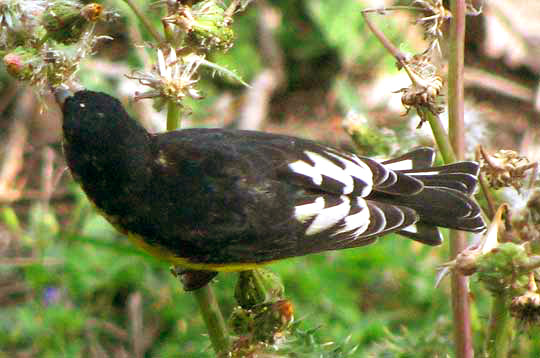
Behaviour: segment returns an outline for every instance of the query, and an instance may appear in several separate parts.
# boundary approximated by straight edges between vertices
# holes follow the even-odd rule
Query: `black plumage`
[[[103,93],[81,91],[64,100],[63,111],[64,150],[69,168],[88,196],[114,226],[132,236],[144,248],[175,263],[195,269],[232,271],[250,268],[262,263],[316,252],[362,246],[389,232],[396,232],[431,245],[442,242],[437,226],[477,232],[485,228],[478,206],[469,198],[475,188],[478,165],[473,162],[462,162],[440,167],[432,167],[433,150],[420,148],[401,157],[381,163],[304,139],[260,132],[219,129],[190,129],[151,135],[126,113],[119,101]]]

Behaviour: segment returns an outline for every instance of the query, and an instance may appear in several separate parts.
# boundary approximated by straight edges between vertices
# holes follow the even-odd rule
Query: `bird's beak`
[[[72,96],[73,94],[69,89],[68,87],[64,86],[60,86],[54,89],[53,90],[53,91],[56,101],[62,109],[67,98]]]

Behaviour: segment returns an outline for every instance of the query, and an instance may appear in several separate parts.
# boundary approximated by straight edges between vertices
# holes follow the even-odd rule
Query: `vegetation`
[[[154,107],[167,115],[157,123],[140,114],[151,127],[173,129],[183,126],[231,125],[232,104],[223,112],[216,108],[230,96],[248,98],[237,116],[256,122],[270,116],[278,120],[264,125],[280,129],[288,119],[308,114],[315,117],[315,125],[303,118],[298,123],[288,120],[289,135],[313,136],[325,131],[329,117],[343,119],[346,131],[340,129],[322,139],[342,138],[349,132],[355,145],[368,154],[392,154],[422,142],[401,118],[385,130],[374,120],[367,120],[376,109],[358,88],[378,77],[396,73],[395,63],[409,75],[410,87],[391,86],[386,92],[398,91],[406,110],[417,123],[429,122],[445,162],[455,156],[439,119],[443,107],[441,70],[433,60],[446,44],[440,38],[451,16],[440,1],[414,1],[413,9],[391,8],[418,20],[420,31],[404,36],[404,29],[415,28],[387,12],[369,11],[357,0],[249,1],[163,1],[151,6],[143,0],[112,0],[99,4],[80,4],[70,0],[8,1],[0,2],[0,54],[3,60],[0,77],[3,118],[16,118],[0,140],[6,142],[0,176],[0,357],[26,356],[45,357],[214,357],[203,316],[193,295],[186,293],[167,265],[134,248],[97,213],[71,178],[62,175],[59,140],[42,147],[31,148],[28,155],[13,153],[20,124],[22,95],[16,98],[15,79],[31,88],[44,104],[51,87],[80,82],[86,87],[122,96],[125,86],[138,99],[152,98]],[[477,158],[483,162],[483,193],[479,197],[492,223],[489,232],[451,261],[448,245],[432,249],[391,234],[368,247],[286,260],[268,267],[280,278],[263,274],[237,289],[238,274],[221,274],[210,285],[235,337],[233,347],[236,356],[269,357],[426,357],[467,356],[467,346],[495,357],[539,357],[538,328],[539,294],[536,286],[538,223],[535,165],[513,151],[490,154],[479,148]],[[443,280],[436,288],[437,268],[444,263],[444,272],[471,275],[471,308],[467,317],[452,316],[450,280]],[[452,334],[454,326],[471,324],[473,341]],[[509,206],[500,206],[505,200],[501,187],[516,198]],[[171,86],[170,77],[177,70],[184,86]],[[467,297],[453,292],[454,300],[466,305]],[[451,128],[453,139],[470,135]],[[249,103],[256,103],[260,112],[249,112]],[[246,303],[245,298],[262,297],[256,304]],[[145,114],[154,111],[149,106],[137,109]],[[469,5],[466,12],[472,16],[478,10]],[[270,73],[271,81],[263,82],[263,73]],[[111,71],[102,71],[104,63],[113,66]],[[135,82],[147,86],[133,90]],[[458,56],[453,46],[448,56]],[[407,58],[405,50],[418,55]],[[209,298],[197,296],[199,303]],[[382,28],[383,36],[374,36]]]

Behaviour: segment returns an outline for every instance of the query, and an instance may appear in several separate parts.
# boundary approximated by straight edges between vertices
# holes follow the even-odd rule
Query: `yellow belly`
[[[271,263],[271,261],[257,263],[249,262],[243,263],[239,262],[235,263],[220,264],[210,263],[190,262],[188,258],[179,257],[165,248],[155,245],[149,245],[141,236],[129,232],[119,225],[118,218],[110,215],[108,215],[98,208],[92,200],[90,201],[101,215],[120,232],[126,235],[132,243],[141,249],[147,252],[151,255],[157,258],[168,262],[175,265],[194,270],[201,270],[225,272],[235,272],[255,269],[264,265]]]
[[[222,272],[233,272],[251,270],[270,263],[273,261],[258,263],[229,263],[225,264],[205,263],[197,263],[191,262],[186,258],[179,257],[162,247],[151,245],[144,241],[144,239],[138,235],[128,233],[128,237],[135,245],[153,256],[171,263],[171,264],[195,270],[219,271]]]

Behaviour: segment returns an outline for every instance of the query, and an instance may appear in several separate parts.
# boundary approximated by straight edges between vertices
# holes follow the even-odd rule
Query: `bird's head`
[[[102,148],[137,142],[137,138],[144,139],[149,135],[136,121],[129,116],[120,102],[115,98],[104,93],[82,90],[72,95],[64,89],[57,89],[55,93],[56,98],[62,109],[63,115],[63,125],[64,137],[68,144],[76,142],[78,147],[90,150],[91,147]]]

